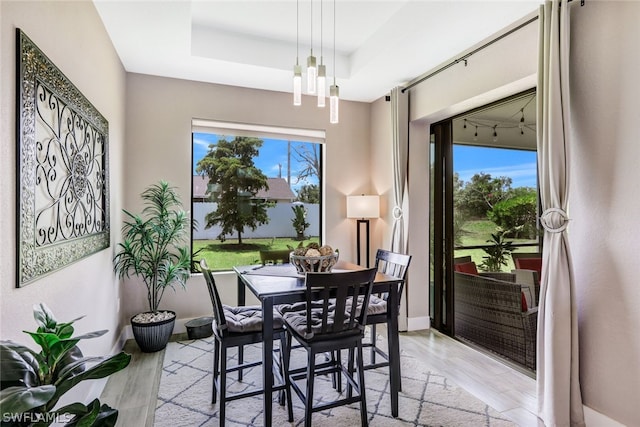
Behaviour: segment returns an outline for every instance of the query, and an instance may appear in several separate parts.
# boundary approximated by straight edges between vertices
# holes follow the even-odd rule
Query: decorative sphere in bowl
[[[305,255],[296,255],[293,251],[290,254],[290,263],[294,265],[299,274],[304,274],[307,272],[330,272],[338,260],[339,254],[338,252],[334,252],[328,255],[309,256]]]

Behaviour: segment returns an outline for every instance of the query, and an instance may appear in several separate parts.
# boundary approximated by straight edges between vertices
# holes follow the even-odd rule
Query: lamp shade
[[[355,196],[347,196],[347,218],[378,218],[380,210],[379,207],[379,195],[357,195]]]

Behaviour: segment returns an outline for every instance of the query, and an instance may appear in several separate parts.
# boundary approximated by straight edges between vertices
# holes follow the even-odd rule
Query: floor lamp
[[[379,196],[375,195],[358,195],[354,196],[347,196],[347,217],[357,219],[357,264],[361,265],[361,230],[363,223],[365,226],[366,248],[366,267],[369,268],[370,262],[370,223],[369,219],[379,217]]]

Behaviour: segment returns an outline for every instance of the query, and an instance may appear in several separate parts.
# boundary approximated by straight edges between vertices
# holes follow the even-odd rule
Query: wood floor
[[[493,357],[485,354],[435,331],[425,331],[402,333],[400,340],[401,350],[415,357],[423,358],[435,370],[445,375],[454,383],[488,404],[518,425],[525,427],[537,427],[537,420],[535,415],[536,401],[535,393],[536,389],[535,380],[530,373],[513,368]],[[133,355],[129,368],[110,376],[100,401],[120,410],[117,426],[128,427],[152,427],[164,353],[164,351],[150,354],[141,353],[134,342],[128,341],[124,350]],[[187,339],[184,334],[173,339]]]

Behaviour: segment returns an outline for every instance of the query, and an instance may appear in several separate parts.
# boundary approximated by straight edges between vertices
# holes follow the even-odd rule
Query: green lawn
[[[471,220],[466,222],[463,227],[463,232],[461,238],[461,246],[469,246],[484,245],[491,237],[491,233],[496,232],[496,225],[492,221],[483,219],[479,220]],[[480,265],[483,261],[483,257],[487,254],[481,249],[456,249],[453,257],[471,256],[476,265]],[[508,260],[508,265],[503,267],[502,271],[510,271],[515,268],[510,256]],[[518,252],[535,252],[538,247],[525,247],[515,250]],[[531,240],[521,239],[513,239],[513,243],[531,243]]]
[[[224,242],[217,240],[193,240],[193,251],[202,250],[196,258],[196,262],[204,257],[209,267],[213,270],[230,270],[233,266],[244,265],[248,265],[260,263],[259,251],[264,250],[270,250],[287,249],[288,246],[297,247],[301,242],[292,238],[275,238],[247,239],[243,238],[243,242],[240,246],[236,239],[229,239]],[[312,242],[319,242],[318,237],[312,237],[302,242],[305,246]]]

